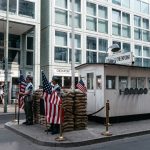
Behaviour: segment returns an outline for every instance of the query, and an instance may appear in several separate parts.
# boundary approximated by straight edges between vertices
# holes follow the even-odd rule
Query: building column
[[[21,40],[21,44],[22,42],[21,46],[22,45],[20,57],[20,68],[18,69],[22,70],[23,75],[25,76],[25,68],[26,64],[25,66],[26,60],[26,34],[23,34]]]
[[[40,83],[40,77],[41,73],[40,66],[40,24],[36,24],[38,25],[35,25],[34,32],[34,52],[33,57],[34,55],[33,62],[33,84],[35,89],[37,89],[39,87]]]

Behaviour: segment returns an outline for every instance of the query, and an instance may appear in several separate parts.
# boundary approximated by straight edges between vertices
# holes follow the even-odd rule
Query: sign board
[[[58,69],[53,69],[53,75],[58,76],[71,76],[71,69],[69,69],[57,68]],[[75,76],[78,76],[78,72],[79,71],[75,70]]]
[[[110,56],[106,57],[105,62],[106,63],[119,64],[132,65],[134,62],[134,57],[132,52],[129,52],[125,53],[121,53],[114,55],[116,54],[114,54]]]

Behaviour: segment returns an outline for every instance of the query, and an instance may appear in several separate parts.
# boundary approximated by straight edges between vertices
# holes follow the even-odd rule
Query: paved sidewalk
[[[11,114],[15,114],[15,104],[8,104],[7,107],[7,111],[8,112],[4,113],[4,105],[2,104],[0,104],[0,115],[6,115]],[[16,107],[16,113],[18,111],[18,107]],[[20,111],[21,113],[24,112],[21,108]]]
[[[57,147],[72,147],[79,146],[88,145],[96,143],[106,142],[108,141],[115,140],[127,137],[137,136],[145,134],[150,134],[150,120],[144,120],[140,121],[137,121],[122,123],[113,124],[113,125],[109,127],[109,131],[114,135],[107,137],[100,134],[105,131],[105,126],[101,124],[92,122],[89,122],[86,130],[81,130],[69,132],[66,132],[62,135],[64,136],[66,140],[60,142],[55,140],[55,138],[59,136],[59,134],[55,135],[47,134],[43,131],[46,129],[42,126],[37,124],[31,126],[21,125],[23,124],[18,125],[17,123],[13,122],[9,122],[5,124],[5,127],[30,140],[35,143],[39,144],[40,145],[50,146]],[[20,121],[23,122],[23,121],[24,120]]]

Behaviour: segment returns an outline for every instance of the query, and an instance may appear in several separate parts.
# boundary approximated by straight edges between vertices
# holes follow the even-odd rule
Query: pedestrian
[[[61,96],[61,88],[58,83],[59,81],[60,80],[56,77],[53,77],[51,83],[51,84],[53,88],[52,87],[52,92],[55,91],[57,92],[58,96]],[[50,128],[44,131],[49,132],[51,132],[51,134],[55,134],[59,133],[60,124],[59,126],[59,124],[55,124],[51,123],[50,126]]]
[[[29,125],[33,125],[33,110],[32,106],[33,102],[32,96],[33,92],[33,88],[32,79],[33,79],[31,75],[28,75],[26,78],[26,80],[27,86],[26,86],[24,94],[23,92],[19,92],[20,95],[25,96],[24,99],[24,108],[25,112],[26,120],[23,124]]]

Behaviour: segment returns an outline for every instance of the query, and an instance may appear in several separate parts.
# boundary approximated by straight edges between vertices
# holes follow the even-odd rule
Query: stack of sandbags
[[[67,131],[73,131],[74,129],[74,122],[73,107],[74,103],[73,99],[74,97],[74,93],[69,90],[63,90],[62,99],[63,100],[62,103],[63,108],[64,112],[64,117],[63,124],[62,128],[63,126],[63,130],[64,132]]]
[[[38,89],[34,91],[33,94],[33,115],[34,123],[40,123],[40,117],[41,119],[40,112],[40,99],[41,99],[43,94],[43,90],[42,89]]]
[[[74,104],[74,110],[75,118],[74,122],[75,126],[75,130],[85,129],[87,126],[88,119],[87,114],[86,107],[87,109],[87,98],[86,94],[83,93],[78,90],[75,91]]]

